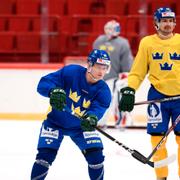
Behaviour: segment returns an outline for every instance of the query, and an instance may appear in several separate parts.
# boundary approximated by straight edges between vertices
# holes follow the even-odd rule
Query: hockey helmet
[[[121,28],[119,23],[117,21],[113,20],[109,21],[104,25],[104,30],[105,34],[109,37],[115,37],[119,35],[120,33]]]
[[[109,68],[111,61],[110,63],[110,58],[107,52],[103,50],[95,49],[93,49],[88,56],[88,57],[87,59],[91,66],[95,65],[93,64],[98,64],[107,65]]]
[[[175,18],[175,13],[168,7],[160,7],[162,8],[159,8],[155,11],[154,16],[154,20],[157,22],[161,22],[159,21],[163,18],[173,18],[175,21],[176,16]]]

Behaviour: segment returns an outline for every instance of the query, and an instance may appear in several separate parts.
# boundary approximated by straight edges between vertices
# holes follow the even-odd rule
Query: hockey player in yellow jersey
[[[156,10],[154,14],[154,23],[157,33],[153,35],[146,36],[141,40],[137,54],[130,72],[128,78],[128,86],[122,89],[121,90],[122,97],[119,103],[119,111],[132,111],[134,106],[135,98],[135,93],[147,74],[150,82],[151,86],[148,92],[148,100],[152,100],[164,98],[174,96],[180,95],[180,34],[174,33],[174,29],[176,25],[176,19],[175,14],[169,7],[163,7]],[[151,141],[153,149],[156,146],[168,129],[169,124],[171,119],[172,124],[180,114],[180,99],[172,101],[157,103],[153,103],[149,104],[147,109],[148,117],[147,129],[147,133],[151,135]],[[154,161],[158,161],[167,157],[167,153],[166,142],[164,142],[157,151],[154,156]],[[180,178],[180,123],[175,126],[174,131],[178,148],[178,163],[179,167],[178,174]],[[164,167],[162,168],[156,168],[155,171],[157,180],[166,180],[168,176],[168,167]]]

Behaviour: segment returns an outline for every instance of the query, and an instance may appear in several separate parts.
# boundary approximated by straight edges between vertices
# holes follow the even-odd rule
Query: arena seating
[[[63,58],[67,56],[86,56],[92,47],[92,44],[96,37],[102,33],[104,25],[107,21],[114,19],[121,23],[121,35],[128,38],[134,55],[136,55],[137,50],[140,39],[148,34],[152,34],[155,33],[153,22],[153,13],[156,8],[162,6],[170,6],[176,13],[177,24],[175,31],[180,33],[180,1],[170,0],[148,0],[144,1],[124,0],[78,0],[78,4],[75,0],[26,0],[2,0],[0,7],[0,62],[6,61],[9,62],[19,62],[17,61],[26,62],[40,62],[40,56],[43,49],[43,44],[41,40],[44,39],[48,42],[50,62],[56,62],[63,61]],[[42,7],[44,5],[48,5],[48,9]],[[48,22],[41,23],[44,18]]]

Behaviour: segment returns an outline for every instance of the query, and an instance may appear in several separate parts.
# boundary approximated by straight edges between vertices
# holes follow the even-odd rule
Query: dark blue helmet
[[[92,67],[95,63],[100,64],[110,66],[110,58],[107,52],[103,50],[95,49],[93,49],[88,56],[88,59],[87,59],[90,64],[91,62]]]
[[[176,16],[175,18],[175,13],[168,7],[163,7],[159,8],[155,11],[154,16],[154,20],[160,22],[161,19],[164,18],[174,18],[175,20]]]

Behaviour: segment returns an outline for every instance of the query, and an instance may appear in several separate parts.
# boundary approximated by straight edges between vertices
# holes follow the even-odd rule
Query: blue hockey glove
[[[64,90],[59,88],[55,88],[51,90],[50,95],[50,104],[53,108],[57,110],[62,111],[63,109],[66,105],[66,94]]]
[[[126,88],[122,88],[120,92],[121,92],[122,96],[119,103],[119,111],[129,111],[129,112],[133,110],[134,106],[135,98],[135,91],[134,89],[129,87],[124,87]]]
[[[94,131],[96,126],[97,126],[98,119],[97,116],[93,115],[89,115],[87,114],[83,116],[81,122],[81,129],[84,131]]]

